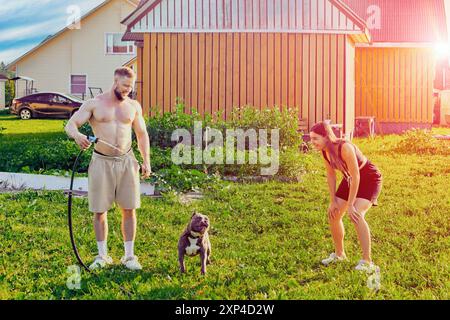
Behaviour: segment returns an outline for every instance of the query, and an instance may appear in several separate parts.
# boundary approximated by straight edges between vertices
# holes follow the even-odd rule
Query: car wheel
[[[23,120],[28,120],[32,118],[32,114],[30,109],[25,108],[21,110],[19,114],[20,114],[20,118]]]

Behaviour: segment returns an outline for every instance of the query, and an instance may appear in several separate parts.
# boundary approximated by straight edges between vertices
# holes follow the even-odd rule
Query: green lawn
[[[5,172],[17,172],[38,173],[53,174],[64,173],[67,169],[71,167],[75,158],[79,151],[78,147],[73,141],[69,141],[63,127],[64,120],[50,119],[40,119],[22,120],[13,115],[1,115],[0,120],[0,171]],[[90,151],[82,156],[82,163],[88,162],[87,155]]]
[[[4,129],[0,132],[4,134],[0,139],[5,140],[14,140],[18,138],[55,137],[64,136],[63,125],[64,120],[54,119],[42,119],[20,120],[17,116],[13,115],[2,115],[0,118],[0,128]]]
[[[71,250],[66,220],[66,198],[58,192],[28,192],[0,195],[0,299],[449,299],[450,285],[450,197],[448,189],[450,174],[450,160],[440,155],[397,154],[392,151],[401,137],[389,136],[354,140],[374,163],[379,166],[384,176],[384,184],[378,207],[371,210],[367,217],[373,236],[373,259],[381,268],[381,289],[375,293],[366,286],[367,276],[352,270],[360,258],[356,234],[349,220],[345,217],[347,253],[350,261],[324,268],[318,262],[333,250],[326,215],[328,200],[324,168],[317,154],[317,170],[306,175],[302,183],[228,184],[211,186],[204,199],[191,205],[182,205],[172,195],[158,200],[143,199],[143,207],[139,210],[136,251],[145,270],[135,273],[126,271],[117,263],[124,251],[120,233],[120,212],[116,209],[110,213],[109,250],[117,265],[94,276],[82,272],[81,290],[70,290],[66,285],[68,267],[76,262]],[[194,208],[209,215],[212,223],[211,238],[213,254],[207,277],[200,276],[199,257],[187,258],[188,275],[182,276],[178,273],[177,258],[177,241]],[[97,250],[90,215],[87,211],[87,199],[76,199],[74,211],[76,236],[80,251],[86,262],[90,262]],[[25,123],[17,120],[21,133],[33,133],[40,120]],[[63,126],[55,121],[44,121],[38,125],[55,133]],[[6,127],[8,120],[2,118],[0,126]],[[449,129],[439,129],[439,133],[450,133]],[[28,124],[34,123],[32,130],[27,132]]]

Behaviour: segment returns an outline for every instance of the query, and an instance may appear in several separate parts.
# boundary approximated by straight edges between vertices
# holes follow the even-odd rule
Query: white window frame
[[[76,93],[72,93],[72,76],[85,76],[86,78],[85,94],[87,97],[88,93],[88,76],[87,74],[77,73],[73,73],[69,75],[69,91],[68,89],[69,94],[74,95],[80,95]]]
[[[104,37],[104,50],[105,56],[110,55],[127,55],[131,56],[136,55],[136,49],[134,44],[133,41],[123,41],[132,44],[133,51],[130,53],[131,52],[123,53],[111,53],[107,52],[107,46],[108,36],[111,35],[120,35],[122,38],[123,34],[124,33],[118,32],[105,32]],[[127,47],[128,49],[128,46]]]

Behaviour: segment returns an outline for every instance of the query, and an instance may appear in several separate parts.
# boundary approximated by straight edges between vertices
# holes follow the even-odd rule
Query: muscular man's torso
[[[136,108],[133,101],[128,98],[120,102],[111,102],[109,98],[104,95],[100,95],[94,99],[94,107],[89,122],[93,130],[95,136],[101,140],[117,147],[122,152],[102,143],[97,143],[95,146],[95,150],[105,155],[116,156],[126,153],[131,148],[132,142],[131,136],[132,124],[136,116]]]

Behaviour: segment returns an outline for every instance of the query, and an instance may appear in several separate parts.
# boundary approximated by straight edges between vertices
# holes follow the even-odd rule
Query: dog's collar
[[[191,237],[192,236],[191,238],[197,239],[202,237],[202,234],[191,230],[190,233]]]

